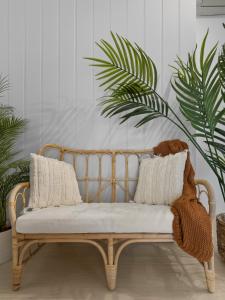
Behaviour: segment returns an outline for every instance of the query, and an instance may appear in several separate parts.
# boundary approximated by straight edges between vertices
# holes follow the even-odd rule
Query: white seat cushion
[[[162,205],[153,205],[134,203],[80,203],[80,204],[72,206],[49,207],[26,212],[17,219],[16,226],[17,232],[22,233],[94,233],[172,233],[172,227],[173,215],[170,210],[170,206]]]

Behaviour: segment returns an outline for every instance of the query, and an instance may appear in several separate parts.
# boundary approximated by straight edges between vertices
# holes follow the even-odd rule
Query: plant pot
[[[12,240],[11,235],[12,237],[12,233],[11,229],[8,229],[8,230],[1,232],[0,233],[0,264],[4,263],[10,260],[12,255]]]
[[[217,215],[216,219],[217,227],[217,239],[218,251],[221,256],[224,260],[225,262],[225,213],[220,213],[222,214]]]

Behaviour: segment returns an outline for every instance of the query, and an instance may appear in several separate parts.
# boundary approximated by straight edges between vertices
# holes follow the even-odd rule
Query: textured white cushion
[[[134,198],[134,201],[138,203],[158,204],[165,205],[169,205],[179,197],[182,195],[183,185],[183,181],[185,165],[187,157],[187,151],[183,151],[175,154],[168,155],[164,157],[156,156],[152,158],[143,159],[141,162],[137,187]]]
[[[34,154],[31,154],[30,173],[30,192],[29,207],[33,208],[37,208],[53,206],[66,205],[73,205],[82,202],[77,182],[76,177],[75,171],[72,165],[55,159],[49,158]]]
[[[17,219],[16,224],[16,231],[22,233],[110,233],[172,233],[172,227],[173,215],[170,210],[170,206],[160,205],[152,205],[132,203],[80,203],[82,204],[72,206],[50,207],[52,208],[35,209],[32,211],[28,211]]]

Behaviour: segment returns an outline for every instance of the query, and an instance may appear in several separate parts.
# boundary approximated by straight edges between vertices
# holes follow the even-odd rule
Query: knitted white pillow
[[[140,166],[139,177],[137,187],[134,198],[134,201],[138,203],[142,203],[164,205],[169,205],[179,197],[182,195],[183,185],[184,172],[187,155],[187,151],[183,151],[175,154],[171,154],[164,157],[156,156],[154,158],[142,159]]]
[[[39,208],[52,206],[67,205],[72,205],[77,204],[82,202],[80,194],[76,177],[75,171],[72,165],[68,163],[62,161],[58,161],[57,159],[48,158],[35,154],[31,154],[30,171],[30,192],[29,207],[34,208]]]

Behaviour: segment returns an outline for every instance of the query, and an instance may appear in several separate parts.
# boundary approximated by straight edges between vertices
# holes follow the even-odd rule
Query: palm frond
[[[16,117],[15,118],[14,113],[12,107],[0,106],[0,133],[1,131],[0,140],[0,167],[1,169],[1,164],[8,163],[8,161],[13,159],[18,153],[13,151],[17,137],[23,132],[27,122],[24,119]]]
[[[223,90],[225,90],[225,43],[222,47],[221,53],[220,54],[218,58],[218,67],[221,83],[223,87]]]
[[[125,38],[111,32],[112,44],[104,40],[102,40],[96,45],[105,53],[106,59],[88,57],[88,60],[92,61],[91,66],[99,68],[103,70],[96,74],[97,80],[101,81],[100,86],[103,86],[108,93],[108,95],[102,98],[100,104],[102,107],[102,115],[109,117],[119,114],[121,114],[122,123],[135,116],[141,116],[141,120],[135,125],[138,127],[151,120],[158,117],[166,117],[168,113],[169,107],[167,103],[156,93],[158,76],[156,67],[153,61],[146,53],[143,49],[136,44],[133,44]]]
[[[29,162],[22,160],[16,160],[15,158],[19,152],[14,151],[16,140],[18,136],[22,133],[26,124],[26,120],[14,116],[14,112],[13,108],[8,106],[0,105],[0,169],[0,231],[4,228],[6,221],[6,202],[8,194],[15,184],[28,180],[29,172]],[[4,91],[0,85],[0,91]]]
[[[0,118],[6,117],[8,116],[12,116],[14,111],[13,107],[4,105],[2,104],[0,104]]]
[[[179,57],[176,63],[173,81],[171,83],[173,88],[176,93],[176,97],[180,106],[180,110],[184,116],[191,124],[195,131],[194,137],[202,138],[208,146],[208,151],[206,157],[209,164],[218,178],[221,185],[221,190],[225,198],[225,186],[221,183],[225,181],[222,174],[224,171],[224,155],[225,133],[224,129],[225,121],[224,92],[225,66],[224,47],[218,61],[216,57],[217,51],[217,44],[213,46],[211,50],[206,51],[206,44],[208,35],[208,31],[203,40],[198,56],[197,55],[197,46],[194,51],[194,52],[188,55],[188,60],[185,65]],[[199,57],[199,65],[196,58]]]
[[[29,181],[29,162],[21,161],[21,163],[20,161],[14,163],[18,165],[17,166],[14,172],[3,177],[1,177],[0,188],[0,200],[1,198],[0,205],[0,233],[4,227],[6,224],[6,212],[7,206],[6,202],[7,196],[12,189],[15,185],[21,182],[25,182]]]
[[[222,144],[223,143],[208,141],[209,142],[205,141],[206,143],[214,147],[225,156],[225,148],[224,143]]]
[[[151,90],[143,89],[137,84],[134,83],[122,86],[118,90],[114,90],[109,96],[104,97],[100,104],[103,106],[102,114],[106,117],[111,117],[115,115],[120,114],[121,122],[122,123],[133,117],[138,116],[141,118],[134,126],[139,127],[147,122],[159,117],[167,117],[168,113],[169,107],[167,102],[163,101]]]
[[[216,165],[219,170],[220,168],[223,178],[225,175],[225,157],[223,156],[217,156],[219,155],[209,153],[208,156],[208,157],[211,162],[212,163]],[[222,178],[221,181],[223,185],[224,183],[224,182]]]
[[[196,131],[196,136],[200,136],[205,135],[210,138],[218,123],[224,114],[224,109],[219,109],[223,100],[220,94],[221,90],[220,76],[218,71],[217,64],[213,66],[213,61],[214,61],[217,49],[217,44],[205,55],[205,47],[208,34],[207,33],[202,43],[200,51],[200,66],[197,66],[196,55],[197,47],[192,54],[189,54],[187,64],[185,64],[179,59],[177,60],[177,64],[175,68],[174,79],[172,82],[172,86],[176,93],[176,96],[182,113],[188,121],[190,121],[193,127]]]
[[[102,39],[99,43],[96,43],[98,47],[102,50],[106,57],[106,59],[97,58],[89,57],[85,58],[92,61],[91,67],[92,66],[102,69],[103,70],[96,74],[97,80],[100,80],[101,82],[100,86],[104,86],[106,91],[110,90],[116,86],[118,88],[124,85],[136,83],[144,89],[145,88],[149,90],[151,88],[155,91],[157,84],[157,70],[155,65],[151,58],[145,53],[143,49],[136,44],[132,44],[125,38],[111,32],[111,35],[113,42],[112,44]]]
[[[0,165],[0,178],[4,175],[8,175],[10,172],[24,169],[25,168],[26,168],[28,163],[27,160],[21,159],[12,161],[11,157],[10,155],[10,159],[9,159]],[[13,158],[14,156],[14,155],[12,156]],[[15,155],[16,157],[16,155],[14,152]]]
[[[133,117],[140,117],[136,125],[138,127],[156,118],[163,117],[168,119],[180,129],[194,145],[218,178],[224,198],[225,200],[225,189],[222,166],[223,166],[223,151],[221,150],[225,142],[223,130],[225,124],[224,89],[224,54],[225,48],[223,47],[219,60],[217,62],[217,44],[208,51],[206,51],[207,31],[198,54],[198,48],[188,55],[187,63],[178,57],[174,69],[174,75],[171,84],[176,94],[176,98],[179,104],[180,110],[185,119],[190,122],[196,133],[192,134],[182,119],[165,100],[157,93],[157,84],[158,76],[156,67],[153,61],[142,48],[117,34],[111,33],[112,39],[112,43],[102,40],[97,44],[106,58],[97,58],[93,57],[85,58],[91,61],[91,66],[101,70],[96,75],[97,80],[100,81],[100,86],[104,87],[106,95],[100,99],[99,105],[102,107],[102,115],[106,117],[112,117],[119,114],[122,123]],[[201,138],[207,143],[209,151],[204,150],[196,137]]]

